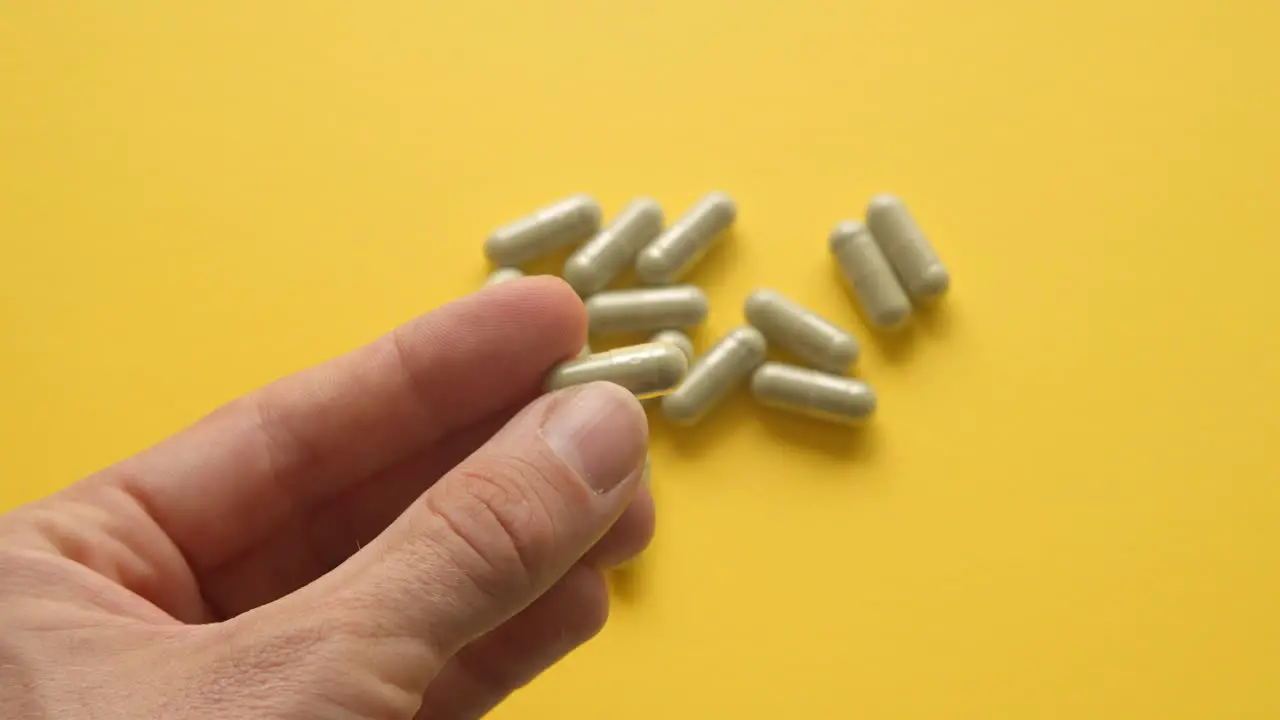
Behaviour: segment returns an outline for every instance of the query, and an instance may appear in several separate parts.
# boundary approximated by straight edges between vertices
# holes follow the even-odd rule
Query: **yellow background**
[[[878,422],[859,437],[756,408],[741,395],[692,431],[652,425],[660,536],[637,573],[621,587],[605,634],[506,705],[499,718],[1272,718],[1280,716],[1280,292],[1274,275],[1280,259],[1280,3],[1151,0],[820,2],[699,2],[61,3],[5,1],[0,14],[0,506],[31,500],[155,441],[237,394],[370,339],[404,319],[477,288],[488,271],[479,246],[490,228],[576,190],[596,193],[610,214],[638,193],[653,194],[673,218],[708,189],[726,189],[741,205],[734,235],[691,276],[713,296],[699,348],[738,322],[747,291],[767,283],[859,332],[866,346],[859,371],[881,394]],[[905,340],[887,344],[866,333],[835,277],[825,233],[882,189],[905,196],[954,273],[953,295]]]

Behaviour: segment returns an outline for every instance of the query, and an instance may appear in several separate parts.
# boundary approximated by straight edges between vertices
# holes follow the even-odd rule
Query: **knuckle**
[[[463,567],[475,568],[472,579],[488,595],[505,595],[512,592],[525,592],[540,584],[546,571],[546,559],[553,554],[557,540],[555,501],[547,469],[526,459],[515,457],[501,457],[457,469],[456,482],[448,483],[449,491],[444,493],[425,493],[424,498],[428,511],[443,522],[458,541],[452,550],[469,556],[470,564]]]

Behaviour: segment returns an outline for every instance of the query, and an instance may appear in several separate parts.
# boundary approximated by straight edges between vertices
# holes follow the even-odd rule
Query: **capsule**
[[[618,384],[642,399],[662,395],[669,392],[681,382],[688,370],[688,362],[678,348],[664,343],[648,343],[618,349],[568,361],[554,368],[545,380],[544,389],[549,392],[571,386],[597,381],[606,381]]]
[[[662,412],[667,419],[678,425],[691,425],[699,420],[744,380],[764,359],[767,348],[766,340],[758,330],[749,326],[742,326],[732,331],[696,362],[681,385],[662,399]]]
[[[585,297],[603,289],[634,261],[638,252],[662,231],[664,218],[661,208],[655,200],[640,197],[623,209],[610,225],[602,230],[573,253],[564,264],[563,277],[581,296]]]
[[[872,235],[890,263],[908,294],[913,300],[924,301],[935,299],[947,291],[950,283],[949,273],[924,234],[901,200],[894,195],[882,194],[871,199],[866,212],[866,223]]]
[[[811,311],[773,290],[759,289],[749,295],[745,303],[745,315],[748,322],[762,333],[770,343],[789,351],[804,360],[809,365],[826,373],[844,374],[859,356],[859,346],[853,336]]]
[[[651,465],[649,456],[646,456],[642,472],[642,484],[647,487],[651,486]]]
[[[493,264],[501,266],[518,266],[531,262],[557,249],[584,241],[599,230],[602,216],[600,206],[594,198],[584,194],[578,194],[541,209],[528,216],[494,230],[484,244],[485,255]]]
[[[751,393],[757,401],[768,406],[791,411],[824,420],[847,423],[857,423],[870,417],[876,409],[876,395],[866,383],[847,377],[833,375],[808,368],[774,362],[766,362],[754,372],[751,379]]]
[[[694,348],[693,343],[689,336],[682,332],[677,330],[662,330],[651,337],[649,342],[661,342],[673,345],[680,349],[690,363],[692,363],[694,356]]]
[[[585,305],[588,316],[590,332],[598,334],[634,333],[649,333],[659,330],[694,326],[704,321],[708,312],[708,302],[705,293],[696,286],[683,285],[655,288],[646,288],[612,291],[596,294],[587,299]]]
[[[486,286],[490,286],[517,279],[523,277],[524,273],[520,269],[512,267],[500,267],[495,270],[489,275],[484,284]]]
[[[901,326],[911,314],[911,303],[887,260],[864,224],[854,221],[842,221],[835,226],[829,237],[829,246],[863,313],[872,325],[881,329],[891,329]]]
[[[636,262],[636,274],[644,284],[659,285],[674,283],[693,266],[733,222],[736,216],[736,205],[726,193],[714,192],[705,196],[691,209],[639,253]]]

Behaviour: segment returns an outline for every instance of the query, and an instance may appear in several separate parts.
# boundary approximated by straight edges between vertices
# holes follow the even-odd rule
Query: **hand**
[[[232,402],[177,436],[42,501],[0,516],[0,718],[355,718],[373,720],[477,717],[601,629],[608,611],[602,570],[642,551],[653,531],[653,501],[640,482],[648,429],[638,401],[615,385],[598,383],[538,397],[545,372],[580,349],[586,333],[583,305],[563,283],[547,277],[496,285],[414,320],[371,345]]]

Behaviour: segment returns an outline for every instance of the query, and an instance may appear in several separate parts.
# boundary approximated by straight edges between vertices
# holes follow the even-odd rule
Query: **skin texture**
[[[653,501],[641,482],[648,428],[636,399],[617,386],[598,382],[539,397],[541,381],[552,366],[577,352],[585,340],[585,310],[569,286],[552,278],[526,278],[497,285],[419,317],[368,346],[229,403],[180,434],[49,497],[0,517],[0,718],[346,718],[380,720],[477,718],[603,627],[608,607],[602,569],[624,562],[644,549],[653,531]]]

